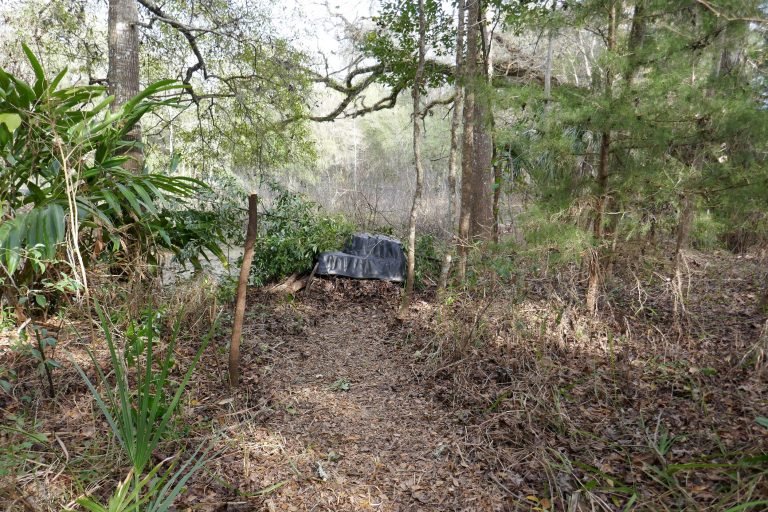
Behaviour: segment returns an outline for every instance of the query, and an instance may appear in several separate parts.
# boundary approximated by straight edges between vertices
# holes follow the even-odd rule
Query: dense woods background
[[[0,498],[12,510],[170,510],[175,504],[206,509],[446,510],[759,510],[767,506],[768,309],[768,6],[751,0],[586,0],[582,1],[422,0],[332,4],[216,0],[7,0],[0,7],[0,435]],[[409,268],[405,286],[309,276],[318,253],[340,248],[351,232],[392,234],[405,242]],[[368,464],[368,452],[381,453],[372,473],[352,474],[348,467]],[[250,198],[252,260],[242,262]],[[240,365],[242,381],[222,371],[226,353]],[[413,443],[388,442],[399,428]],[[347,423],[326,426],[346,410]]]

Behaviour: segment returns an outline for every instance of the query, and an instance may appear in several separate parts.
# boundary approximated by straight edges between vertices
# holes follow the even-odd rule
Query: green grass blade
[[[210,341],[211,337],[209,334],[204,339],[202,344],[186,373],[182,381],[179,385],[175,394],[164,415],[158,428],[158,433],[164,431],[173,414],[178,406],[182,395],[203,352]]]
[[[175,499],[182,491],[187,481],[208,461],[208,448],[198,457],[202,448],[202,444],[194,452],[167,480],[164,486],[161,488],[152,504],[148,507],[146,512],[163,512],[168,511]]]
[[[136,441],[136,431],[133,419],[131,403],[130,402],[131,396],[125,371],[125,366],[123,360],[118,356],[114,341],[111,334],[110,325],[103,310],[100,305],[96,302],[96,308],[104,334],[110,353],[111,360],[115,374],[116,385],[119,402],[121,433],[125,444],[124,446],[134,464],[137,450]]]
[[[739,512],[750,509],[756,507],[768,506],[768,500],[759,500],[757,501],[753,501],[745,503],[729,508],[724,512]]]
[[[122,437],[121,431],[103,399],[98,391],[79,365],[72,359],[71,360],[76,370],[84,381],[85,381],[86,385],[93,396],[99,408],[104,415],[108,423],[119,443],[125,447],[125,442]],[[95,358],[91,355],[94,360],[95,363]]]

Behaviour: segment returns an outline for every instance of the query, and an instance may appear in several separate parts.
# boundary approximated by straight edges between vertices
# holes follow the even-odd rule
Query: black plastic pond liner
[[[375,279],[400,282],[405,280],[406,261],[401,242],[395,239],[382,235],[373,235],[365,233],[354,234],[342,251],[321,253],[318,258],[317,274],[342,276],[361,279]]]

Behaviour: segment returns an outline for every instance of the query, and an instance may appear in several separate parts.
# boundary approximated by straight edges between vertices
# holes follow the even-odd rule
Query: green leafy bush
[[[723,222],[724,228],[721,237],[722,242],[727,249],[735,253],[746,253],[751,250],[768,247],[768,213],[756,211],[750,212],[729,212],[729,216],[723,216]]]
[[[243,205],[247,204],[247,194],[231,175],[218,175],[208,180],[211,188],[202,188],[195,197],[197,205],[194,209],[187,207],[163,212],[159,220],[165,232],[171,234],[170,238],[175,248],[173,252],[176,261],[184,265],[189,262],[198,271],[201,267],[201,258],[206,258],[209,253],[224,263],[226,258],[219,245],[243,246],[245,234],[243,228],[247,218],[247,212]]]
[[[416,242],[416,252],[415,257],[414,280],[416,287],[423,288],[429,284],[435,285],[439,278],[445,247],[435,236],[427,234],[417,237]]]
[[[695,217],[691,233],[691,243],[694,248],[701,250],[710,250],[718,248],[722,246],[722,238],[725,231],[725,227],[710,211],[705,212],[699,212]]]
[[[155,82],[114,112],[110,108],[113,98],[100,86],[61,86],[67,70],[63,70],[50,80],[32,52],[24,47],[35,76],[34,82],[28,83],[0,68],[0,285],[7,301],[15,305],[33,289],[39,289],[41,280],[47,275],[78,275],[75,267],[88,266],[99,258],[119,261],[121,257],[140,254],[153,263],[161,250],[169,250],[193,263],[204,249],[223,259],[218,243],[222,236],[210,224],[193,218],[188,201],[207,188],[202,182],[184,177],[172,177],[146,172],[135,174],[124,169],[126,153],[137,142],[128,140],[127,135],[145,114],[155,109],[175,105],[175,99],[155,100],[156,95],[172,96],[183,87],[173,80]],[[78,257],[63,248],[67,242],[80,248]]]
[[[340,249],[353,230],[353,226],[342,217],[323,214],[317,204],[307,199],[304,195],[281,189],[276,185],[271,186],[278,193],[272,208],[260,216],[260,235],[257,241],[251,272],[251,279],[254,284],[261,285],[295,273],[311,269],[315,258],[320,252]]]
[[[519,218],[525,234],[525,252],[534,258],[538,258],[545,264],[563,264],[580,260],[585,251],[591,247],[593,242],[591,233],[541,208],[534,207]]]

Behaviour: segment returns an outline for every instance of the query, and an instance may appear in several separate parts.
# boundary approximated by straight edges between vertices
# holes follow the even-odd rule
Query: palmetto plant
[[[141,352],[129,366],[125,353],[120,353],[112,335],[112,326],[101,308],[96,307],[109,350],[113,379],[107,378],[92,353],[91,358],[98,375],[102,391],[88,377],[79,365],[74,365],[85,382],[118,442],[131,462],[131,468],[125,481],[119,485],[105,507],[89,497],[80,498],[79,503],[91,511],[163,511],[169,508],[188,480],[205,463],[206,455],[200,446],[177,470],[175,464],[160,474],[163,463],[150,468],[153,453],[169,432],[172,418],[177,413],[180,402],[195,368],[212,335],[215,325],[203,340],[192,362],[175,390],[171,386],[170,373],[174,366],[174,353],[180,325],[177,321],[163,356],[155,359],[155,331],[150,324],[147,329],[142,329]],[[130,365],[134,368],[134,379],[129,379]]]
[[[39,62],[28,48],[23,47],[36,77],[31,84],[0,68],[0,278],[7,299],[13,301],[8,292],[8,283],[13,283],[16,291],[38,280],[47,267],[33,264],[25,256],[33,247],[49,260],[66,260],[74,274],[84,281],[86,264],[103,254],[118,253],[130,247],[151,259],[163,248],[180,253],[195,236],[202,241],[195,246],[223,257],[217,243],[216,229],[208,225],[199,230],[184,228],[175,216],[180,210],[190,211],[185,202],[206,187],[200,181],[184,177],[172,177],[146,172],[135,174],[123,169],[126,151],[137,142],[125,138],[145,114],[161,106],[173,105],[182,86],[178,82],[167,80],[154,83],[118,109],[111,111],[112,96],[107,96],[104,87],[89,85],[63,85],[67,69],[49,80]],[[153,99],[163,93],[164,100]]]

